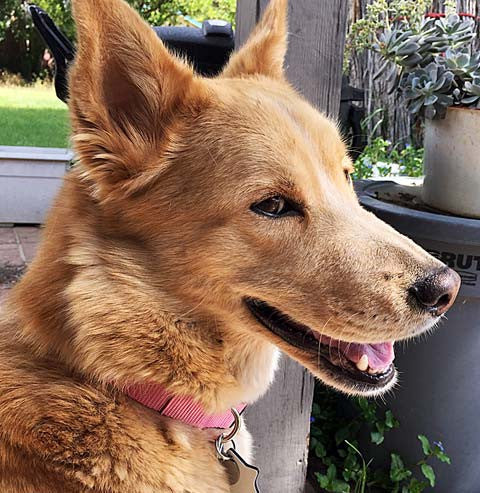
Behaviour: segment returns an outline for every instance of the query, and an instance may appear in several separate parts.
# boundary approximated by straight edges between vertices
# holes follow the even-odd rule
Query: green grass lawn
[[[29,87],[11,86],[0,85],[0,145],[19,146],[60,147],[68,147],[69,125],[67,109],[66,105],[56,98],[54,87],[33,86]]]

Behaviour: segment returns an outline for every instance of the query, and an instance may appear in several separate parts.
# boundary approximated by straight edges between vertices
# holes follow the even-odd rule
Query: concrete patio
[[[40,228],[29,226],[0,226],[0,303],[5,297],[9,290],[21,276],[34,257],[40,238]]]

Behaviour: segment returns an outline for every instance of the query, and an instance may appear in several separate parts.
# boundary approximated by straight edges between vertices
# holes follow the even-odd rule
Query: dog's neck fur
[[[273,346],[241,331],[223,330],[220,320],[192,319],[171,311],[174,304],[167,293],[160,292],[148,282],[149,273],[127,256],[128,250],[107,251],[95,224],[88,230],[78,228],[86,222],[77,219],[93,206],[85,193],[82,201],[73,202],[73,188],[80,186],[73,176],[60,195],[43,234],[43,241],[38,255],[24,278],[14,290],[11,307],[16,306],[15,317],[22,339],[29,344],[37,355],[55,360],[59,367],[84,375],[85,379],[103,384],[113,384],[120,389],[131,383],[158,383],[174,394],[192,397],[204,406],[207,412],[223,412],[240,402],[252,402],[264,393],[272,380],[278,357]],[[115,259],[115,270],[108,264]]]

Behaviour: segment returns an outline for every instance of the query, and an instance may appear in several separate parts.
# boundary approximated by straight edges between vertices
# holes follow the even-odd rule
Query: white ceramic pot
[[[422,197],[425,203],[438,209],[465,217],[480,218],[480,110],[453,107],[448,109],[446,118],[442,120],[426,120],[425,131],[425,178]]]

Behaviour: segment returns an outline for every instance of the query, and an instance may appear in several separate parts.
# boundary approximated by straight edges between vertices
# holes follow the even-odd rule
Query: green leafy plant
[[[397,453],[391,451],[388,469],[376,468],[373,459],[367,461],[360,447],[360,437],[368,433],[371,443],[377,446],[382,446],[386,434],[401,425],[390,410],[382,411],[376,403],[362,398],[350,399],[350,410],[345,404],[345,398],[333,391],[317,385],[315,395],[312,418],[310,446],[310,464],[317,468],[314,476],[322,491],[341,493],[371,493],[375,492],[402,493],[421,493],[428,487],[435,487],[436,479],[433,465],[435,460],[450,464],[450,460],[440,442],[431,443],[425,435],[418,435],[423,457],[416,464],[409,464]]]
[[[473,52],[473,42],[476,38],[475,21],[470,18],[462,18],[456,13],[452,2],[447,5],[447,16],[443,18],[423,18],[428,2],[423,1],[415,2],[404,0],[394,0],[388,4],[385,0],[376,0],[368,7],[366,17],[353,24],[347,43],[347,57],[354,51],[370,50],[382,57],[383,63],[374,78],[384,76],[391,84],[392,90],[398,90],[406,100],[409,112],[429,118],[441,118],[445,116],[447,108],[454,105],[479,108],[480,54]]]
[[[395,175],[415,177],[422,176],[423,172],[423,165],[424,149],[414,147],[409,145],[402,147],[400,145],[392,146],[391,142],[380,137],[377,137],[372,140],[357,159],[354,166],[355,169],[354,174],[354,179],[365,179],[373,177],[383,177],[394,174]]]

